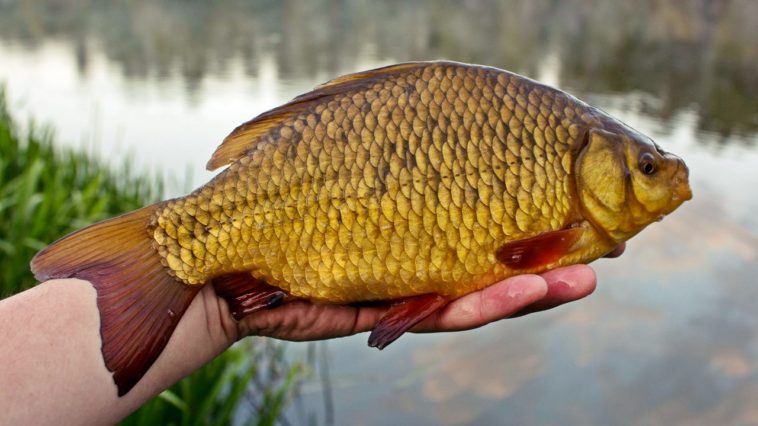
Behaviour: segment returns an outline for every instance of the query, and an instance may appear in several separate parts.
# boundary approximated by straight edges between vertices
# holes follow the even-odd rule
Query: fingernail
[[[557,288],[568,289],[572,289],[576,287],[576,283],[562,280],[554,281],[551,285],[551,287]]]

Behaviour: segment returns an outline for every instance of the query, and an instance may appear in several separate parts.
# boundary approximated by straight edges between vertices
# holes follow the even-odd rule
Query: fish
[[[383,303],[390,306],[369,337],[369,345],[382,349],[433,312],[457,298],[516,274],[537,273],[561,266],[592,262],[692,198],[686,163],[624,123],[562,91],[502,69],[447,61],[403,63],[337,77],[237,127],[224,139],[207,164],[208,171],[227,166],[210,181],[188,195],[164,201],[84,228],[55,242],[35,255],[30,266],[37,279],[76,278],[90,281],[97,291],[103,357],[121,396],[129,392],[159,356],[185,310],[200,288],[210,284],[228,303],[235,320],[298,298],[325,304]]]

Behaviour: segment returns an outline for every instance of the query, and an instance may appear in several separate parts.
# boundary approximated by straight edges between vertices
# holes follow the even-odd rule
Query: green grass
[[[164,188],[160,180],[136,175],[127,164],[119,171],[111,171],[102,163],[85,154],[70,150],[56,150],[53,145],[53,131],[30,123],[23,138],[5,103],[4,89],[0,87],[0,297],[4,297],[32,286],[36,283],[29,270],[29,261],[36,252],[57,238],[93,222],[128,211],[158,200]]]
[[[163,192],[162,180],[138,174],[126,164],[116,171],[88,154],[54,146],[54,133],[49,129],[30,123],[22,134],[8,109],[4,88],[0,84],[0,299],[36,285],[29,268],[29,262],[35,253],[57,238],[91,223],[129,211],[159,200]],[[128,425],[273,424],[280,418],[298,376],[298,367],[289,365],[284,356],[283,343],[262,339],[248,339],[239,343],[207,365],[148,403],[123,422]]]
[[[240,342],[207,365],[157,397],[125,420],[122,425],[186,425],[229,424],[244,425],[273,425],[279,420],[300,374],[299,368],[286,362],[283,351],[284,344],[264,338],[249,338]]]

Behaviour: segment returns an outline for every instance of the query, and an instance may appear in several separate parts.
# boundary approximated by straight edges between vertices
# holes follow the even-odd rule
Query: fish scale
[[[211,277],[235,271],[252,271],[253,275],[296,296],[332,302],[395,298],[432,292],[452,297],[468,293],[510,273],[494,256],[502,243],[561,228],[576,214],[570,168],[580,141],[572,127],[589,123],[561,120],[559,116],[593,118],[591,108],[566,94],[501,70],[450,63],[440,63],[389,76],[385,80],[337,95],[284,120],[241,158],[206,186],[184,198],[171,201],[155,213],[154,240],[164,263],[179,280],[192,285],[204,283]]]

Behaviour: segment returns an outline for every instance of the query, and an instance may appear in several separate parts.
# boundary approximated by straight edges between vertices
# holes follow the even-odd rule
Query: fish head
[[[689,171],[682,159],[664,151],[648,138],[629,128],[615,128],[611,130],[591,129],[587,132],[584,145],[577,158],[576,169],[577,189],[582,206],[590,221],[607,234],[614,242],[619,243],[629,239],[649,224],[660,220],[692,197],[688,179]]]

